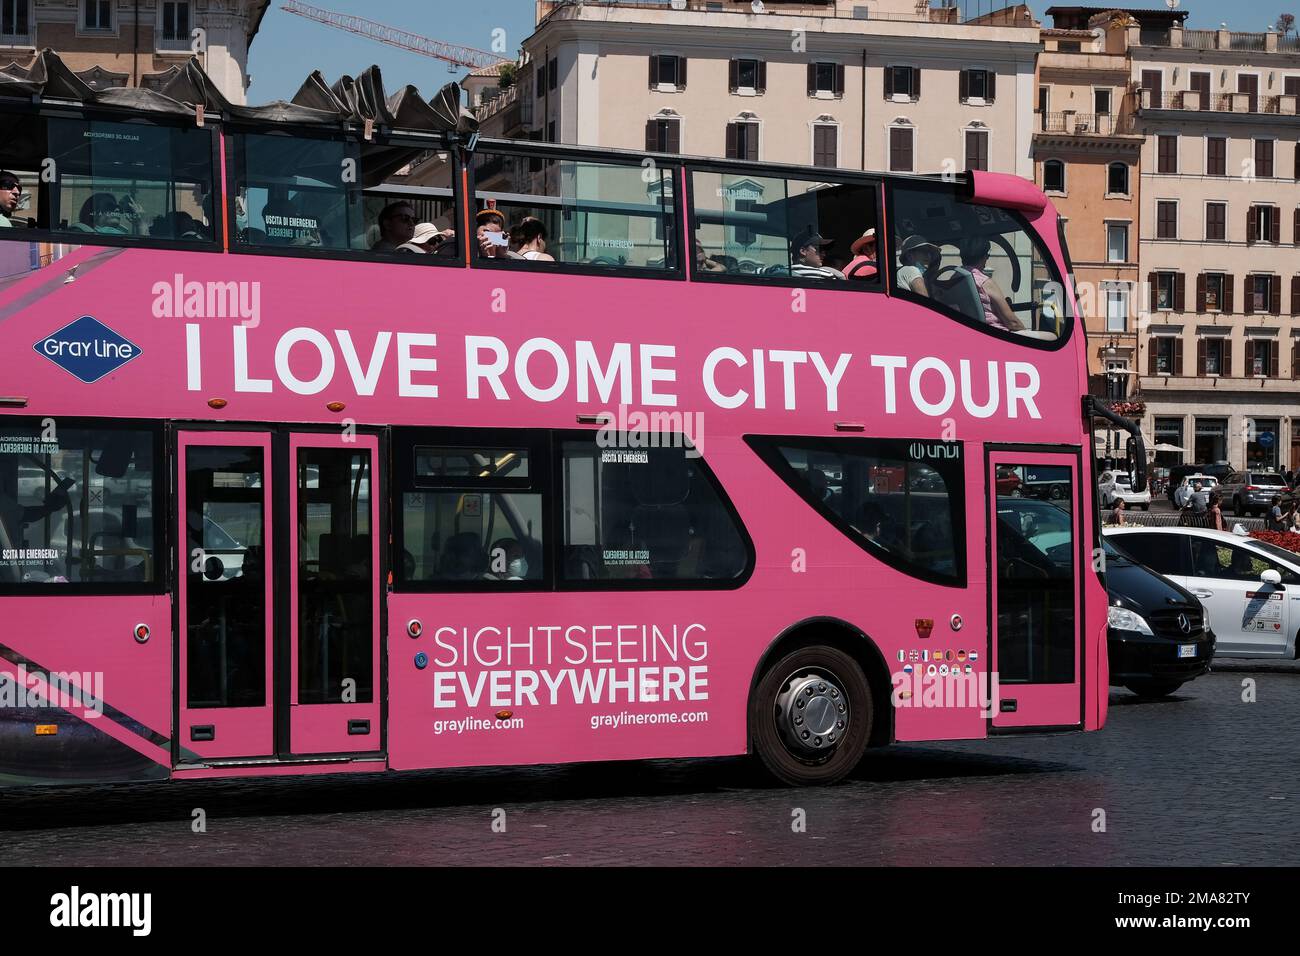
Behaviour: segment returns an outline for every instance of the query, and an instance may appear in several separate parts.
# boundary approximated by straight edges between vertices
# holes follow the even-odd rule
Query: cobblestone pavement
[[[518,865],[637,864],[1280,865],[1300,861],[1300,666],[1295,662],[1224,662],[1165,702],[1143,702],[1119,689],[1112,693],[1109,724],[1102,733],[901,746],[871,753],[847,783],[830,789],[790,790],[768,783],[746,759],[683,761],[251,782],[212,782],[0,794],[0,861],[9,865],[442,864]],[[195,835],[189,826],[194,807],[206,810],[208,832]],[[506,833],[492,832],[493,809],[505,810]],[[1243,680],[1255,681],[1256,703],[1242,702]],[[806,833],[791,829],[796,810],[806,813]],[[1092,829],[1104,810],[1105,833]]]

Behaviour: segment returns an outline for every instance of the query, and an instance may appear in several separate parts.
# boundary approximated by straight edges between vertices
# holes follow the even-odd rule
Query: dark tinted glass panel
[[[304,448],[298,450],[297,471],[299,701],[306,704],[345,702],[367,703],[373,700],[373,532],[371,525],[371,452],[336,449]]]
[[[88,429],[61,427],[51,418],[46,424],[0,418],[0,584],[29,584],[148,585],[159,576],[155,521],[157,433],[139,429]]]
[[[747,547],[733,515],[710,482],[695,452],[680,435],[628,433],[606,448],[593,438],[562,443],[564,577],[571,581],[723,581],[741,576],[747,564]],[[660,447],[645,447],[651,440]]]
[[[184,450],[186,535],[188,702],[189,707],[244,707],[265,705],[266,591],[264,488],[264,453],[261,447],[189,447]]]
[[[403,580],[416,583],[457,585],[502,583],[508,585],[543,579],[543,506],[540,492],[484,491],[406,491],[402,496]]]

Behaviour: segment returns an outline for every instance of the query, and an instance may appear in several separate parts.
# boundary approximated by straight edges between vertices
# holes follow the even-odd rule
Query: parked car
[[[1296,658],[1296,633],[1300,628],[1300,554],[1242,535],[1200,527],[1108,528],[1105,537],[1126,554],[1194,594],[1205,608],[1218,643],[1217,654],[1222,657]]]
[[[1150,508],[1151,496],[1149,488],[1140,493],[1133,491],[1131,477],[1127,472],[1116,470],[1104,472],[1099,476],[1098,491],[1102,507],[1112,508],[1116,500],[1123,500],[1128,507],[1135,507],[1145,511]]]
[[[1199,473],[1194,473],[1184,476],[1179,486],[1186,486],[1189,490],[1193,490],[1198,482],[1201,486],[1200,494],[1203,504],[1208,504],[1208,498],[1211,491],[1215,490],[1218,484],[1217,479],[1211,475]],[[1170,495],[1171,502],[1177,504],[1178,496],[1176,487]]]
[[[1101,540],[1106,559],[1105,574],[1110,605],[1108,611],[1108,656],[1111,686],[1124,686],[1141,697],[1163,697],[1173,693],[1181,686],[1206,672],[1215,654],[1215,633],[1206,625],[1204,610],[1194,595],[1127,556],[1112,544],[1108,533]]]
[[[1282,475],[1276,472],[1262,471],[1231,472],[1223,481],[1219,489],[1223,497],[1225,506],[1237,515],[1266,515],[1274,496],[1284,496],[1290,491]]]
[[[1186,476],[1210,476],[1221,482],[1232,470],[1230,465],[1225,462],[1210,464],[1187,464],[1174,466],[1169,472],[1166,493],[1172,504],[1175,492]]]

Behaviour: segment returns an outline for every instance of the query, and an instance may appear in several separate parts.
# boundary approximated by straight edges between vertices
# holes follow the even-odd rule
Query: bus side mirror
[[[1281,576],[1280,572],[1274,569],[1266,569],[1261,574],[1261,579],[1262,583],[1281,588]]]

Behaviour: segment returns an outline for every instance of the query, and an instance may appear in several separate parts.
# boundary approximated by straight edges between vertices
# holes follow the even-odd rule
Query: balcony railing
[[[962,7],[955,5],[920,8],[914,13],[902,12],[880,12],[869,8],[866,0],[846,7],[839,7],[829,0],[823,4],[817,0],[808,0],[804,3],[774,4],[766,9],[769,14],[839,20],[922,22],[997,27],[1020,27],[1038,29],[1031,20],[1008,23],[994,21],[966,24],[962,17]],[[590,8],[623,8],[661,11],[667,14],[682,12],[729,14],[753,18],[754,14],[749,3],[723,2],[719,0],[681,0],[675,6],[671,0],[588,0],[586,6]],[[578,0],[539,0],[537,7],[537,24],[556,14],[565,15],[563,11],[580,9]]]
[[[1139,92],[1139,109],[1150,109],[1248,114],[1297,115],[1299,97],[1295,94],[1262,95],[1255,93],[1211,93],[1200,91],[1167,91],[1157,94],[1150,90],[1144,89]]]
[[[1047,112],[1040,115],[1040,131],[1084,135],[1108,136],[1131,131],[1131,123],[1128,118],[1114,114],[1102,113]]]
[[[1202,50],[1216,50],[1217,31],[1211,30],[1182,30],[1182,44],[1183,48]]]
[[[1281,35],[1274,30],[1262,32],[1238,32],[1225,29],[1213,30],[1198,30],[1176,29],[1146,31],[1131,27],[1130,42],[1143,46],[1180,48],[1198,50],[1243,51],[1272,53],[1276,52],[1295,53],[1300,47],[1295,36]]]

